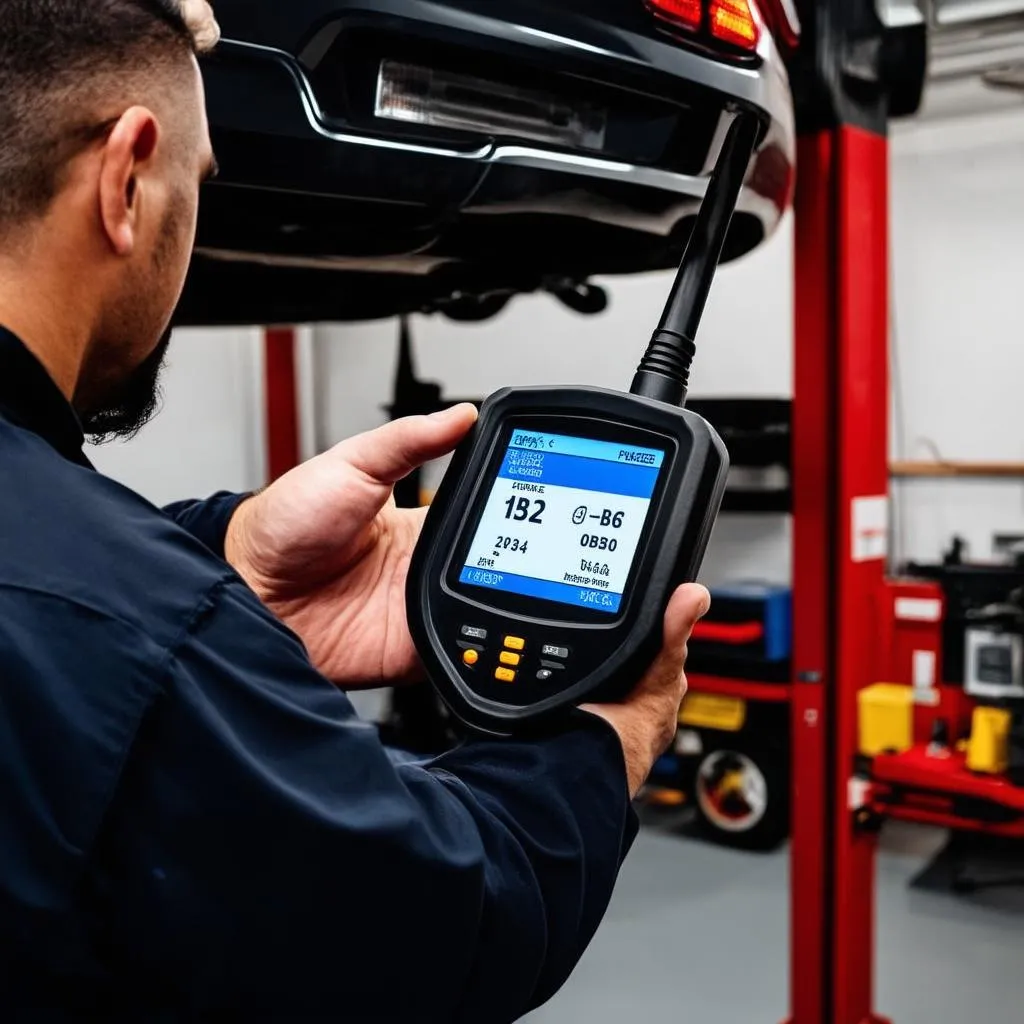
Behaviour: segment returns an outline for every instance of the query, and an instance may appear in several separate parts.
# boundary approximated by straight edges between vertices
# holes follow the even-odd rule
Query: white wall
[[[1024,102],[1008,109],[967,119],[914,122],[898,130],[893,141],[892,176],[894,366],[892,448],[896,458],[995,461],[1024,461],[1024,196]],[[935,559],[955,531],[968,538],[972,558],[989,558],[993,532],[1024,533],[1024,481],[938,481],[904,481],[894,485],[898,553],[911,559]]]
[[[263,364],[260,331],[251,330],[183,330],[174,334],[163,381],[164,404],[159,414],[135,440],[88,448],[88,454],[100,470],[122,481],[157,504],[204,496],[222,489],[241,491],[260,486],[265,482],[261,376]]]

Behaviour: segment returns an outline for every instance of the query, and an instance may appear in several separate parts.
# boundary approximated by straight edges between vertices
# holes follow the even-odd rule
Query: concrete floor
[[[526,1019],[532,1024],[668,1024],[778,1024],[788,1012],[788,853],[757,855],[724,850],[653,826],[644,828],[626,865],[609,914],[572,979],[553,1001]],[[883,836],[877,884],[877,1008],[897,1024],[1022,1024],[1024,1020],[1024,891],[992,890],[971,898],[911,890],[907,884],[943,844],[943,834],[896,826]]]

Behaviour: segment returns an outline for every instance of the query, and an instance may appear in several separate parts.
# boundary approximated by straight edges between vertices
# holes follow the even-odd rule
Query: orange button
[[[506,682],[510,683],[515,681],[516,677],[516,672],[508,668],[497,668],[495,672],[495,679],[502,682]]]
[[[478,663],[479,659],[479,652],[474,649],[468,649],[463,652],[462,659],[465,665],[472,667]]]
[[[501,664],[511,666],[518,666],[521,660],[521,655],[507,651],[502,651],[499,656],[499,660]]]
[[[522,638],[511,636],[506,636],[504,639],[504,647],[514,651],[522,651],[525,647],[525,640]]]

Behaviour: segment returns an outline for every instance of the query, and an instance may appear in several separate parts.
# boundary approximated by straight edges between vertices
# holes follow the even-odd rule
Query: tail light
[[[703,0],[647,0],[648,5],[657,16],[695,32],[701,29],[703,21]]]
[[[710,30],[713,37],[721,41],[746,50],[756,49],[760,36],[760,29],[752,11],[748,0],[713,0],[709,13]]]
[[[768,28],[783,51],[792,52],[799,42],[801,28],[794,0],[645,0],[646,5],[656,16],[673,25],[696,35],[704,35],[713,41],[748,53],[756,51],[763,29]]]

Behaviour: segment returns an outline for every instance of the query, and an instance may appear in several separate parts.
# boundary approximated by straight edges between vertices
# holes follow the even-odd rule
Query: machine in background
[[[965,562],[962,544],[955,543],[940,565],[908,564],[901,578],[887,582],[882,608],[881,682],[860,692],[860,774],[870,789],[869,812],[864,815],[864,825],[890,817],[989,835],[1024,840],[1024,562],[1017,555],[999,563]]]

